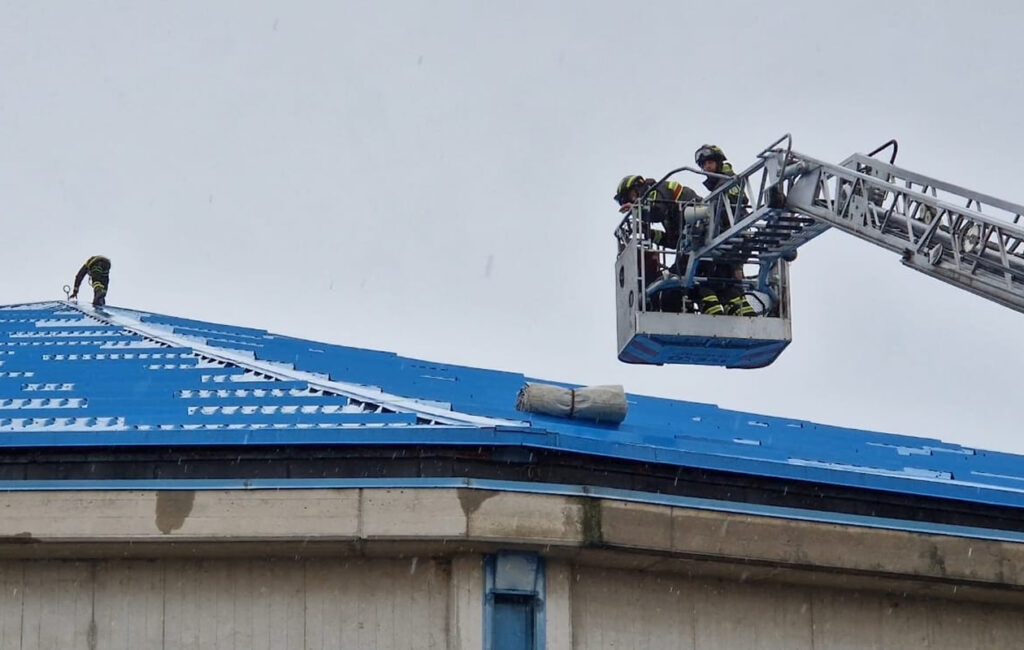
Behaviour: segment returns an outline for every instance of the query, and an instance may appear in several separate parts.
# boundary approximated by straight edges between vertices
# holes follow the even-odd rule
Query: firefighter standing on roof
[[[101,306],[105,304],[105,299],[109,286],[109,273],[111,266],[111,261],[106,257],[97,255],[88,258],[78,271],[74,280],[73,287],[68,299],[77,299],[79,288],[85,276],[89,275],[93,291],[93,306]]]

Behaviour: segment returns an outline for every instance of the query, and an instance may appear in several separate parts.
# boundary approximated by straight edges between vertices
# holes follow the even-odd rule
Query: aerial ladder
[[[893,139],[868,154],[855,154],[836,165],[794,151],[788,133],[760,152],[755,163],[735,176],[722,176],[724,182],[701,201],[675,203],[672,208],[682,236],[673,249],[653,243],[649,198],[635,203],[616,230],[619,251],[615,271],[619,360],[645,364],[696,364],[756,369],[772,363],[791,340],[788,266],[798,248],[834,227],[898,254],[904,265],[1014,310],[1024,313],[1024,207],[893,166],[899,145]],[[673,291],[689,297],[697,287],[732,284],[759,313],[755,317],[700,314],[686,299],[681,309],[664,310],[660,298]],[[732,278],[703,277],[698,270],[710,268],[701,261],[744,270]],[[690,166],[671,170],[659,183],[680,172],[716,176]],[[878,156],[888,152],[888,162]]]

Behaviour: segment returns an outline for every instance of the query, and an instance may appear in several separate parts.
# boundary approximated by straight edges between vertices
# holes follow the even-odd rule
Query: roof
[[[515,411],[516,393],[531,378],[518,374],[402,357],[392,353],[321,343],[268,333],[259,329],[218,324],[114,307],[101,310],[62,301],[0,307],[0,446],[6,449],[64,449],[161,447],[178,450],[201,446],[322,445],[492,445],[797,481],[1014,508],[1024,507],[1024,457],[963,447],[935,440],[851,429],[722,409],[713,405],[628,394],[629,411],[624,423],[616,427]],[[12,481],[0,481],[0,487],[12,489]]]

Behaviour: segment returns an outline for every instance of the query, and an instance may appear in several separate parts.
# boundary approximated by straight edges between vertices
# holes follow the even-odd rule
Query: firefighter
[[[674,181],[667,181],[655,186],[655,179],[648,179],[638,175],[631,175],[623,178],[619,184],[614,198],[619,205],[622,213],[628,212],[636,201],[642,197],[651,202],[646,221],[663,224],[664,232],[655,230],[650,233],[655,244],[676,250],[682,233],[681,224],[681,214],[678,208],[679,202],[698,202],[702,199],[695,191]]]
[[[704,144],[696,150],[694,156],[696,164],[705,172],[731,177],[735,176],[734,169],[727,159],[722,149],[716,145]],[[756,312],[750,305],[743,294],[731,288],[724,296],[727,313],[732,315],[751,316]],[[734,184],[726,192],[733,214],[738,217],[746,214],[749,208],[749,201],[739,184]],[[728,181],[725,177],[707,176],[702,184],[712,193]],[[718,209],[718,234],[731,226],[727,215],[723,209]],[[737,279],[742,279],[742,266],[731,266],[726,273]]]
[[[695,161],[702,170],[709,173],[723,176],[734,177],[735,173],[732,166],[727,160],[722,149],[715,145],[706,144],[697,149],[695,153]],[[737,219],[741,215],[745,215],[749,209],[749,200],[739,185],[735,183],[725,192],[732,207],[732,213]],[[707,176],[702,184],[712,193],[721,186],[729,181],[725,178],[713,176]],[[731,226],[728,215],[724,210],[719,209],[717,216],[718,225],[716,234],[722,233]]]
[[[705,144],[695,151],[695,162],[703,171],[726,176],[734,177],[735,173],[732,166],[728,161],[722,149],[715,145]],[[728,181],[723,178],[709,176],[702,182],[710,193]],[[741,195],[742,191],[738,185],[734,185],[726,192],[730,199],[735,199]],[[747,203],[744,196],[743,204]]]
[[[639,175],[631,175],[621,178],[614,199],[620,206],[620,212],[627,213],[635,202],[642,199],[649,202],[649,209],[643,220],[662,224],[664,231],[652,230],[649,234],[655,244],[672,249],[678,249],[682,233],[682,214],[679,208],[680,202],[698,202],[702,200],[695,191],[674,181],[657,182]],[[719,315],[727,313],[716,292],[703,284],[695,290],[695,299],[701,312],[710,315]],[[649,282],[658,277],[658,253],[649,253],[644,260],[645,274]],[[682,311],[682,293],[662,299],[662,311]],[[680,274],[685,269],[688,262],[688,255],[679,253],[670,270]],[[715,265],[700,261],[696,273],[706,276],[713,273]],[[668,305],[665,300],[672,300]]]
[[[77,299],[79,288],[85,276],[89,276],[93,291],[93,306],[103,306],[109,286],[109,273],[111,266],[111,261],[106,257],[98,255],[88,258],[78,271],[75,277],[72,290],[68,299]]]

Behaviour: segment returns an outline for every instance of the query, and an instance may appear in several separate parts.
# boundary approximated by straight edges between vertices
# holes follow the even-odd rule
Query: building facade
[[[64,303],[37,303],[0,309],[0,649],[83,648],[424,648],[505,650],[615,648],[1024,648],[1024,498],[1024,458],[944,443],[722,410],[708,405],[630,395],[627,419],[618,426],[516,412],[516,392],[529,380],[522,375],[455,366],[277,336],[266,332],[112,308],[101,311]]]

